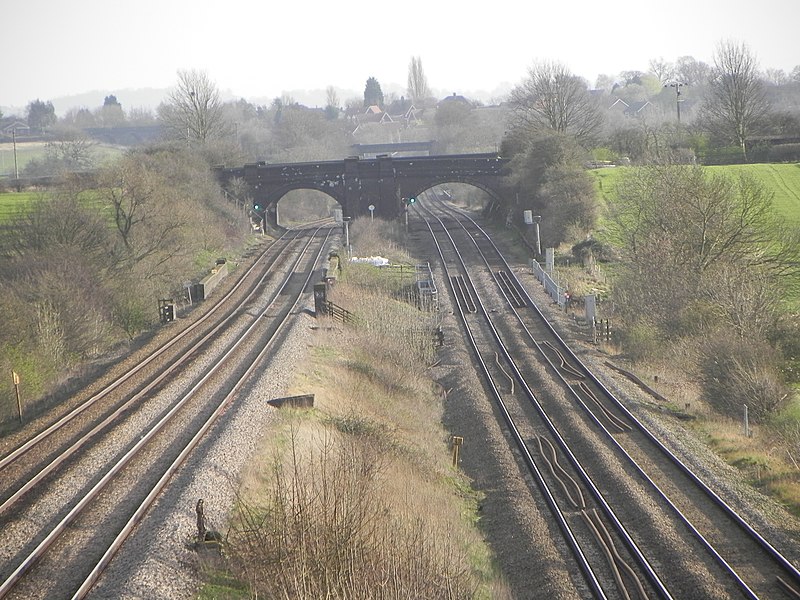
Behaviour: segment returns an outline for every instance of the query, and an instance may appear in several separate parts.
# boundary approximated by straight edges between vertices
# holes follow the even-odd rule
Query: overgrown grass
[[[729,464],[735,467],[742,473],[749,484],[775,499],[796,516],[800,517],[800,469],[795,461],[800,458],[788,451],[785,443],[776,444],[775,429],[755,426],[751,437],[745,436],[742,422],[736,422],[715,418],[704,417],[696,421],[694,427],[708,442],[711,447]],[[800,414],[788,418],[795,419],[793,428],[797,429],[800,423]],[[800,442],[800,436],[796,436],[795,443]]]
[[[291,393],[314,393],[316,407],[310,411],[281,411],[280,425],[274,430],[241,486],[241,497],[227,542],[231,569],[258,597],[329,598],[510,598],[494,566],[492,556],[476,529],[479,499],[464,476],[452,468],[448,433],[441,428],[442,401],[426,371],[435,358],[432,329],[439,316],[419,311],[404,294],[410,281],[400,281],[395,272],[366,265],[348,264],[329,297],[358,316],[358,325],[348,326],[321,320],[309,356],[298,369]],[[374,222],[355,231],[354,245],[372,254],[391,255],[409,263],[414,261],[390,241],[392,226]],[[382,236],[384,247],[376,245]]]

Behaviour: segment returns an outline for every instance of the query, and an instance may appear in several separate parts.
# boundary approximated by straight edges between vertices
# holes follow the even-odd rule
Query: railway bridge
[[[254,201],[264,212],[264,217],[271,226],[277,226],[277,203],[289,191],[300,189],[318,190],[332,197],[342,208],[343,216],[351,218],[369,213],[370,205],[375,216],[391,219],[401,215],[408,199],[438,184],[463,183],[474,185],[498,200],[504,196],[503,176],[509,173],[509,160],[492,153],[474,154],[398,157],[384,155],[369,159],[351,157],[341,160],[297,163],[271,164],[260,162],[234,168],[216,167],[215,174],[224,187],[236,178],[244,180]]]

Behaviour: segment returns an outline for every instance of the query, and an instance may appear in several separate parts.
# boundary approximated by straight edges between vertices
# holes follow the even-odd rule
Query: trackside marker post
[[[12,377],[15,390],[16,399],[18,411],[18,415],[20,423],[22,423],[22,410],[20,390],[19,388],[20,384],[20,378],[19,374],[12,370]]]
[[[453,456],[453,467],[456,468],[458,467],[459,453],[460,448],[463,444],[464,438],[460,436],[452,436]]]

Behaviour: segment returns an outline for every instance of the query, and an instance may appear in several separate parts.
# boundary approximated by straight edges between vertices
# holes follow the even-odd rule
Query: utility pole
[[[343,217],[343,221],[345,234],[345,249],[346,255],[349,260],[350,257],[350,249],[349,226],[349,221],[352,219],[349,217]]]
[[[677,117],[678,125],[680,125],[681,119],[680,104],[682,101],[680,97],[681,95],[681,89],[685,84],[681,82],[675,82],[668,84],[669,87],[673,87],[676,92],[676,97]],[[667,85],[663,86],[667,88]]]
[[[16,184],[17,192],[20,192],[20,186],[19,177],[17,156],[16,139],[16,125],[12,129],[12,136],[13,148],[14,162],[15,180]]]

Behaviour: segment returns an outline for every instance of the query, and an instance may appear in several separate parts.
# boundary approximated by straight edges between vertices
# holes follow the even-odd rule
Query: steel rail
[[[477,343],[467,322],[464,312],[456,302],[457,311],[465,328],[466,335],[473,353],[484,376],[484,379],[492,391],[496,404],[501,412],[509,428],[510,433],[516,444],[529,470],[534,476],[548,506],[564,536],[567,543],[576,559],[580,570],[589,586],[597,598],[603,599],[607,597],[576,536],[526,445],[513,418],[502,400],[501,394],[490,374],[489,370],[478,349]],[[423,218],[428,228],[441,260],[449,282],[453,281],[442,249],[430,223]],[[485,310],[479,299],[477,304],[485,314]],[[456,296],[455,287],[451,284],[451,292]],[[450,242],[456,247],[451,237]],[[445,233],[447,229],[442,226]],[[466,269],[462,261],[462,267]]]
[[[0,459],[0,471],[65,425],[115,389],[127,381],[192,332],[224,306],[225,302],[235,294],[247,278],[274,248],[271,244],[248,269],[226,295],[220,298],[209,311],[185,329],[162,345],[132,368],[94,395]],[[288,234],[300,230],[291,230],[284,233],[277,241],[283,241]]]
[[[234,317],[244,311],[243,306],[256,294],[266,278],[272,274],[271,266],[260,278],[240,304],[238,308],[231,311],[229,315],[218,323],[176,360],[170,364],[140,390],[123,402],[111,413],[59,454],[4,501],[0,505],[0,515],[6,512],[11,506],[39,483],[106,427],[112,423],[140,399],[146,395],[176,370],[191,359],[194,352],[202,347],[220,331]],[[276,260],[287,250],[291,248],[292,241],[297,240],[297,236],[291,240],[277,253]],[[93,402],[98,400],[102,397],[98,394],[94,398]],[[59,428],[67,425],[67,420]],[[54,429],[50,434],[58,430]]]
[[[664,445],[594,374],[577,356],[556,331],[527,292],[523,285],[521,288],[545,326],[573,361],[579,366],[581,370],[630,421],[649,440],[681,471],[691,480],[750,537],[768,553],[782,569],[786,571],[796,584],[800,584],[800,571],[741,516],[681,460]],[[757,599],[757,595],[689,520],[644,471],[585,405],[583,401],[579,398],[582,405],[592,416],[608,437],[631,463],[637,469],[672,508],[724,569],[729,572],[736,583],[749,598]],[[460,213],[481,232],[510,271],[510,267],[500,251],[482,227],[474,221],[471,216],[454,207],[455,211]],[[539,345],[518,315],[520,322],[534,344]]]
[[[310,269],[302,289],[268,342],[264,346],[247,369],[189,442],[171,464],[138,507],[73,596],[73,600],[80,600],[86,597],[116,554],[166,486],[172,477],[183,464],[204,436],[233,401],[241,389],[260,365],[265,356],[272,348],[272,342],[289,321],[289,313],[297,306],[315,271]],[[316,265],[325,246],[324,241],[315,259]],[[270,307],[269,306],[261,312],[262,317]],[[288,277],[281,290],[289,283]]]
[[[4,597],[40,559],[67,528],[106,487],[114,478],[146,445],[150,440],[166,426],[178,412],[226,362],[236,349],[261,325],[262,318],[280,296],[280,292],[288,285],[294,273],[290,272],[268,306],[263,309],[243,334],[188,392],[144,434],[139,439],[103,476],[15,569],[11,574],[0,586],[0,598]],[[328,238],[333,230],[329,230],[327,239],[321,243],[319,252],[315,260],[316,264]],[[306,246],[306,250],[314,240],[312,236]],[[296,264],[302,259],[300,255]]]
[[[606,515],[612,522],[628,548],[643,570],[661,598],[672,598],[671,594],[643,553],[596,485],[577,458],[572,452],[569,446],[536,397],[506,346],[476,291],[476,301],[501,351],[514,372],[521,386],[552,434],[559,444]],[[457,245],[444,224],[437,216],[431,215],[438,220],[455,248]],[[483,256],[472,235],[468,235],[482,256]],[[463,269],[467,271],[466,266],[457,251]],[[510,310],[515,311],[513,305],[509,302]],[[416,210],[426,210],[421,207]],[[487,234],[482,229],[483,236]],[[493,272],[493,279],[497,282]]]

